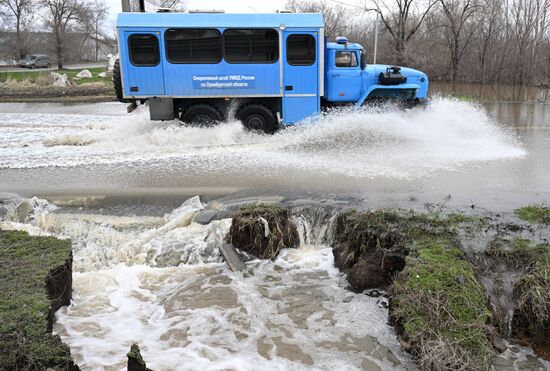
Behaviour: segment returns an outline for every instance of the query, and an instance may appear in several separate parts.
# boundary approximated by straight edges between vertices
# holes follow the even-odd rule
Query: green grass
[[[521,219],[526,221],[532,224],[541,223],[550,223],[550,206],[545,204],[533,204],[515,210],[516,215]]]
[[[86,68],[92,73],[93,77],[88,79],[73,80],[77,74],[84,69],[65,69],[54,71],[52,71],[61,74],[66,74],[72,83],[79,85],[86,83],[100,82],[111,85],[112,83],[111,79],[112,73],[107,73],[107,77],[103,78],[96,77],[100,72],[108,72],[105,67],[97,67],[95,68]],[[27,81],[31,83],[34,83],[40,79],[45,79],[49,77],[51,71],[29,70],[30,71],[18,72],[0,72],[0,82],[13,81]]]
[[[391,290],[394,307],[392,315],[401,324],[405,336],[411,342],[414,355],[423,369],[453,369],[461,367],[476,370],[489,370],[493,354],[491,344],[488,339],[486,325],[490,317],[484,288],[477,278],[473,267],[464,257],[462,252],[458,247],[449,245],[447,241],[427,238],[416,243],[415,251],[407,259],[407,266],[397,277]]]
[[[31,237],[26,232],[16,231],[0,231],[0,299],[0,369],[32,369],[43,370],[49,367],[56,369],[66,369],[71,361],[70,351],[67,346],[62,343],[59,337],[47,332],[49,306],[50,302],[46,290],[46,278],[50,274],[50,270],[63,264],[70,255],[71,251],[71,245],[70,241],[56,239],[52,237]]]
[[[478,231],[488,223],[486,218],[457,213],[446,216],[439,212],[419,213],[409,210],[397,210],[390,209],[363,212],[349,211],[340,215],[336,220],[334,240],[346,264],[352,265],[370,252],[382,249],[386,255],[407,252],[405,268],[396,276],[390,289],[391,297],[391,319],[410,346],[410,350],[422,369],[489,369],[493,353],[491,344],[488,338],[490,313],[484,288],[477,278],[474,267],[466,258],[460,247],[458,232],[464,230]]]

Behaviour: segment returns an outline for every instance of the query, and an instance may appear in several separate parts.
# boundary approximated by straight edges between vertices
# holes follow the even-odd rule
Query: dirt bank
[[[549,207],[542,205],[531,205],[503,218],[500,214],[477,215],[460,213],[443,214],[439,211],[421,213],[410,210],[345,211],[337,215],[334,225],[332,242],[335,265],[345,274],[352,290],[358,292],[369,289],[386,289],[389,295],[390,310],[389,319],[394,326],[404,349],[411,353],[419,367],[424,370],[449,369],[489,370],[496,353],[504,350],[506,346],[502,339],[530,346],[542,357],[548,359],[550,339],[550,251],[547,213]],[[270,215],[269,210],[245,209],[234,215],[232,230],[246,233],[236,239],[238,249],[245,245],[248,252],[258,249],[265,252],[267,240],[260,215]],[[283,216],[280,223],[291,219],[281,208],[275,207],[273,214]],[[272,258],[277,254],[257,255],[261,257]],[[286,223],[285,230],[292,230]]]
[[[58,336],[51,333],[55,311],[62,306],[70,304],[72,289],[72,257],[70,241],[61,240],[51,237],[31,237],[24,231],[0,231],[0,264],[3,268],[0,272],[0,311],[2,320],[0,322],[0,369],[43,370],[50,368],[58,370],[78,370],[77,366],[73,363],[69,349]]]
[[[231,228],[229,233],[228,240],[238,249],[261,259],[275,259],[279,253],[281,249],[296,247],[298,243],[298,235],[296,227],[292,222],[289,211],[281,207],[272,205],[261,205],[245,207],[233,215]]]

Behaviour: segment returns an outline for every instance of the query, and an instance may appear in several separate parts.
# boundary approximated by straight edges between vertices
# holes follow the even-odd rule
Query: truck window
[[[294,34],[287,37],[287,60],[288,64],[298,66],[306,66],[313,65],[316,60],[316,46],[315,39],[312,35],[302,34]]]
[[[228,29],[224,31],[224,57],[227,62],[232,63],[248,63],[252,62],[257,63],[275,63],[278,59],[278,52],[279,48],[278,41],[278,32],[272,29]]]
[[[160,63],[159,46],[158,38],[154,35],[150,34],[132,34],[129,38],[129,43],[130,59],[133,65],[138,66],[155,66]]]
[[[165,32],[166,48],[166,53],[168,61],[172,63],[182,63],[191,64],[195,63],[212,64],[221,62],[221,35],[219,31],[215,29],[170,29]]]
[[[336,67],[357,67],[358,63],[357,57],[355,52],[347,51],[337,51],[336,54]]]

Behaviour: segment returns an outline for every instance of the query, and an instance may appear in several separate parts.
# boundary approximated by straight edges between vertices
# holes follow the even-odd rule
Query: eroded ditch
[[[532,344],[539,356],[547,356],[548,306],[534,306],[548,300],[535,294],[547,285],[549,226],[543,222],[528,223],[512,215],[471,212],[392,210],[350,210],[350,205],[290,200],[267,200],[272,205],[249,209],[246,235],[240,241],[245,244],[247,238],[271,250],[267,260],[253,259],[254,251],[248,251],[246,273],[231,273],[218,253],[219,245],[236,235],[233,217],[243,206],[266,203],[252,199],[223,204],[216,200],[206,205],[193,197],[174,210],[164,213],[155,209],[154,215],[127,215],[123,209],[111,216],[102,208],[57,207],[42,200],[32,200],[28,216],[17,207],[5,215],[1,228],[26,229],[35,234],[52,234],[73,239],[75,263],[73,304],[58,311],[55,329],[69,346],[76,362],[83,369],[123,367],[130,344],[138,342],[148,366],[153,369],[254,368],[375,369],[413,368],[464,368],[511,367],[517,369],[545,369],[549,364],[522,345]],[[272,242],[279,232],[282,238]]]

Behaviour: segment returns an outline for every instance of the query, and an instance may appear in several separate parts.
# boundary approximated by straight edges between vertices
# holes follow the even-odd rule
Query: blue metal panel
[[[246,14],[217,14],[199,13],[195,14],[177,13],[119,13],[117,20],[117,27],[139,27],[137,28],[151,27],[156,28],[161,27],[165,28],[176,27],[188,27],[199,28],[203,27],[218,28],[240,28],[244,27],[249,28],[278,28],[282,25],[288,28],[320,28],[324,26],[323,15],[318,13],[302,13]]]
[[[357,101],[356,106],[357,108],[361,107],[364,102],[369,96],[369,94],[375,90],[379,89],[386,90],[416,90],[418,99],[418,91],[421,85],[415,84],[404,83],[406,84],[394,85],[385,85],[371,84],[363,93],[360,99]]]
[[[327,76],[326,83],[327,87],[326,96],[329,101],[334,102],[355,102],[361,97],[362,79],[362,71],[360,65],[360,57],[359,50],[353,50],[349,49],[343,51],[348,51],[356,54],[358,65],[354,67],[337,67],[335,57],[337,51],[332,49],[327,52],[326,72]]]
[[[320,113],[320,100],[318,96],[310,96],[306,97],[294,96],[285,96],[283,99],[283,121],[286,126],[303,120],[307,118],[312,118]]]
[[[313,115],[317,115],[320,111],[319,75],[320,71],[320,42],[324,42],[324,40],[319,40],[319,30],[305,31],[294,29],[286,29],[283,34],[283,101],[283,123],[290,124],[297,122]],[[288,37],[297,34],[305,34],[310,35],[315,38],[316,46],[316,59],[314,64],[307,66],[302,66],[292,65],[288,63],[286,45]]]
[[[238,95],[280,95],[280,62],[269,64],[231,64],[223,60],[218,64],[173,64],[167,61],[164,62],[164,67],[166,83],[166,95],[171,96],[219,96],[226,97]]]
[[[125,97],[138,97],[161,96],[165,95],[164,82],[163,62],[164,56],[164,47],[161,36],[160,30],[155,31],[149,30],[146,32],[139,31],[135,32],[124,32],[120,43],[121,49],[121,61],[125,62],[121,64],[123,80],[123,89]],[[137,66],[131,63],[130,54],[128,43],[129,37],[134,34],[149,34],[153,35],[158,39],[160,52],[160,61],[158,65],[154,66]]]

